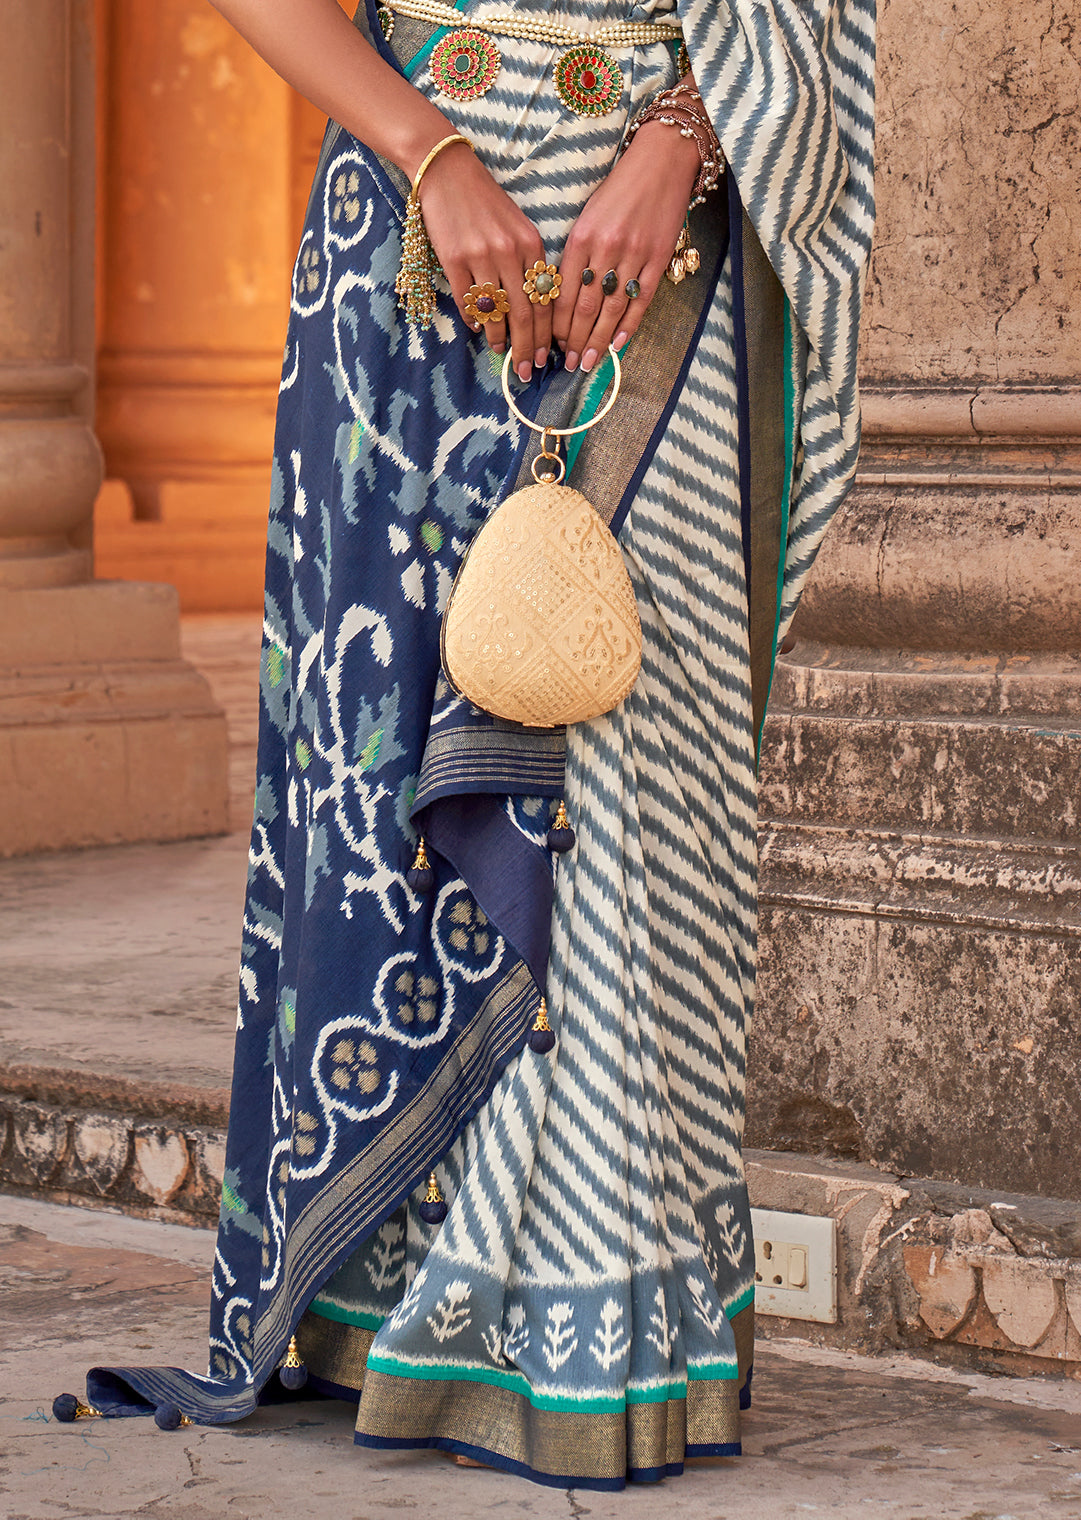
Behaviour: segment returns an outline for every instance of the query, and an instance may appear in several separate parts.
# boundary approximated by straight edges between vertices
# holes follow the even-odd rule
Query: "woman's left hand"
[[[553,304],[553,335],[564,352],[567,369],[591,370],[612,341],[620,349],[636,331],[673,255],[688,208],[700,161],[696,143],[665,123],[651,121],[644,124],[583,209],[568,238],[560,264],[563,280],[559,300]],[[601,283],[609,270],[617,274],[614,294],[604,294]],[[641,293],[629,297],[626,286],[631,280],[637,280]],[[582,271],[591,268],[595,276],[589,284],[582,284]]]

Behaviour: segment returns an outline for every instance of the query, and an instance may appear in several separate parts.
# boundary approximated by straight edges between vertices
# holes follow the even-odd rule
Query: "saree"
[[[466,333],[445,287],[431,329],[407,327],[395,303],[406,181],[336,124],[329,124],[296,263],[279,399],[268,538],[258,771],[243,938],[235,1062],[206,1375],[169,1367],[92,1369],[87,1400],[107,1416],[149,1414],[165,1403],[204,1425],[241,1419],[261,1401],[291,1397],[276,1374],[293,1336],[312,1391],[356,1400],[358,1445],[448,1448],[557,1487],[613,1488],[679,1473],[688,1456],[738,1454],[740,1409],[750,1403],[755,1258],[741,1157],[745,1052],[755,993],[756,749],[775,655],[822,537],[853,478],[860,439],[855,348],[873,215],[873,0],[563,1],[557,18],[577,27],[678,16],[696,80],[729,164],[724,187],[691,218],[701,273],[659,292],[624,355],[625,388],[615,409],[567,457],[569,482],[590,497],[618,535],[642,617],[643,663],[637,686],[614,712],[563,731],[534,732],[488,717],[454,695],[439,670],[439,627],[457,564],[493,505],[526,476],[535,442],[509,416],[482,337]],[[677,74],[677,48],[661,42],[622,51],[619,109],[591,118],[564,109],[552,84],[556,50],[526,40],[506,49],[494,87],[475,101],[438,103],[537,226],[551,260],[617,154],[629,119]],[[597,412],[611,372],[568,375],[555,355],[517,402],[553,427]],[[428,58],[446,30],[398,16],[388,43],[371,2],[355,20],[394,67],[432,94]],[[557,857],[545,839],[555,801],[564,801],[576,842]],[[527,1042],[543,994],[557,1045],[545,1054]],[[435,877],[427,892],[406,877],[423,834]],[[439,1225],[421,1215],[431,1172],[449,1207]]]

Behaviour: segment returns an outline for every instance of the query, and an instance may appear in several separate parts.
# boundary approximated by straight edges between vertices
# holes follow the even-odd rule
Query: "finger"
[[[606,300],[601,283],[603,270],[598,273],[596,263],[592,262],[582,268],[592,268],[595,276],[589,284],[581,283],[581,269],[578,275],[578,288],[564,346],[567,369],[574,370],[579,366],[585,343],[600,317]]]
[[[534,288],[536,276],[541,273],[546,273],[549,267],[543,252],[538,259],[523,267],[523,289],[529,302],[532,315],[533,345],[530,357],[533,364],[538,367],[545,365],[551,342],[551,329],[552,313],[551,298],[546,303],[540,299],[542,293]]]
[[[546,364],[552,341],[552,327],[555,307],[561,297],[557,295],[554,300],[550,299],[547,303],[539,301],[533,305],[534,349],[533,362],[539,368]]]
[[[456,306],[465,325],[472,331],[480,330],[480,325],[476,319],[467,314],[465,308],[468,292],[474,281],[467,264],[455,262],[445,267],[444,272]]]
[[[592,330],[582,338],[581,357],[581,368],[585,373],[592,370],[611,342],[618,325],[622,322],[630,304],[625,288],[630,275],[616,265],[617,282],[613,293],[605,296]]]
[[[534,310],[524,289],[524,270],[541,256],[539,248],[527,262],[520,245],[517,249],[511,246],[500,265],[500,282],[507,295],[509,303],[508,326],[515,373],[525,382],[531,378],[536,347],[534,340]]]
[[[583,288],[581,281],[582,273],[587,266],[585,253],[572,237],[568,242],[560,265],[562,280],[560,295],[554,306],[552,318],[552,336],[565,352],[568,337],[571,330],[577,300]]]
[[[639,279],[641,293],[639,297],[629,302],[622,319],[618,324],[612,341],[617,350],[621,350],[637,331],[663,279],[667,264],[655,261],[646,267]]]

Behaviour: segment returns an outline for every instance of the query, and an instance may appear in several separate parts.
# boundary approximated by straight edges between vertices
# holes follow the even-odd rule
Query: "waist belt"
[[[499,73],[503,59],[492,36],[496,35],[549,44],[565,50],[555,67],[555,88],[564,106],[582,116],[596,117],[615,110],[622,98],[624,83],[619,64],[604,48],[630,48],[659,43],[676,43],[683,37],[680,22],[610,22],[589,32],[544,19],[503,13],[469,17],[442,0],[382,0],[377,9],[384,36],[389,42],[396,14],[426,23],[437,29],[453,29],[438,42],[428,58],[429,69],[437,90],[452,100],[469,101],[488,93]],[[690,67],[682,45],[677,70],[682,75]]]
[[[587,32],[542,18],[500,13],[480,16],[467,15],[440,0],[382,0],[379,8],[441,27],[458,28],[546,43],[560,47],[615,48],[639,46],[682,39],[682,28],[680,22],[612,22]]]

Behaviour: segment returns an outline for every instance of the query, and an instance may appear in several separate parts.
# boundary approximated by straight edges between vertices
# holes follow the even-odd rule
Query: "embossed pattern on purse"
[[[524,425],[541,434],[541,450],[530,466],[535,484],[516,491],[496,508],[476,535],[459,568],[442,621],[441,654],[444,672],[453,689],[483,711],[531,727],[552,728],[592,718],[613,709],[632,689],[641,665],[641,628],[633,590],[618,544],[602,517],[582,494],[562,484],[566,468],[558,449],[559,439],[590,429],[613,408],[621,384],[621,365],[615,347],[609,347],[614,377],[609,397],[588,421],[562,429],[542,425],[520,412],[510,390],[511,351],[507,350],[502,369],[502,387],[511,413]]]
[[[547,480],[514,492],[490,517],[475,537],[458,572],[443,619],[441,646],[443,668],[454,690],[488,713],[532,727],[554,727],[595,717],[615,707],[632,690],[641,664],[641,629],[633,590],[618,544],[601,517],[583,495],[569,487]]]

